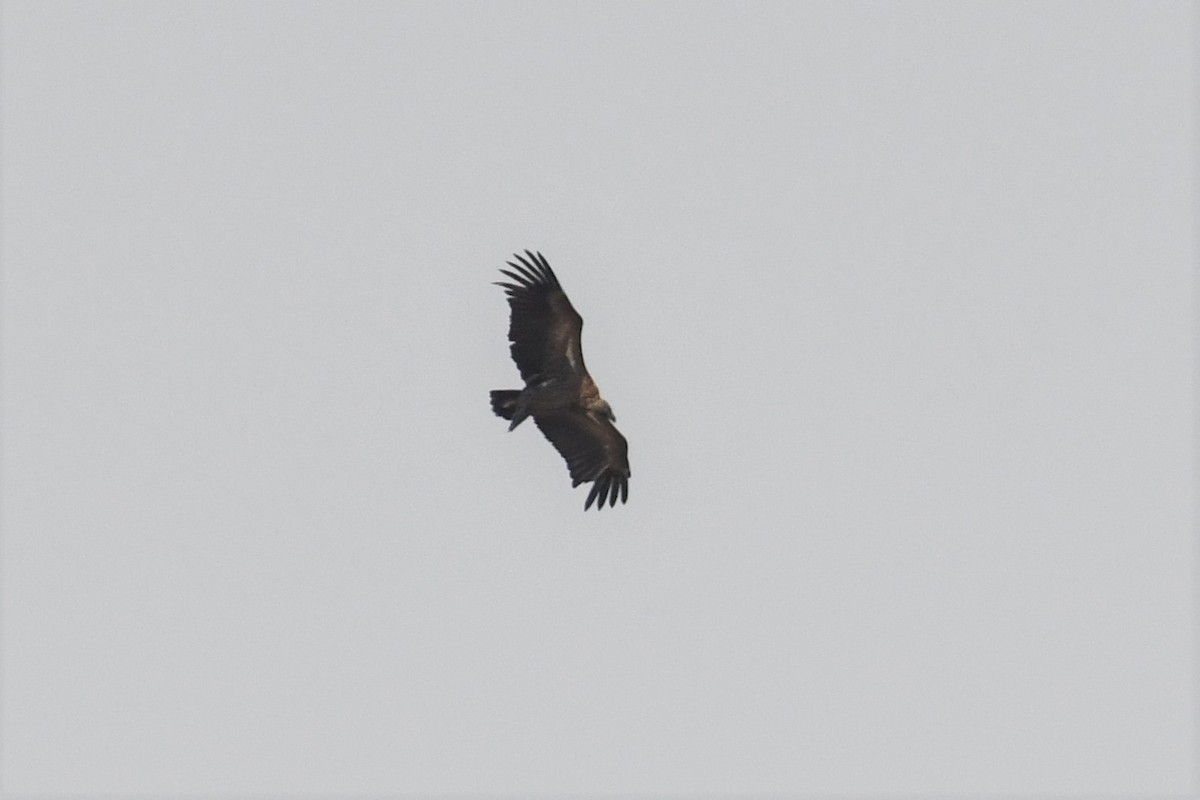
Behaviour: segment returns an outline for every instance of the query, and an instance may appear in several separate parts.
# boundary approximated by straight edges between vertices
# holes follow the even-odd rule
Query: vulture
[[[625,504],[631,472],[627,456],[627,441],[613,424],[616,417],[585,367],[581,346],[582,319],[571,304],[544,255],[526,250],[524,257],[515,253],[516,262],[506,262],[511,269],[499,271],[512,281],[495,283],[504,289],[510,309],[509,339],[511,356],[525,385],[521,390],[491,390],[491,408],[497,416],[509,421],[510,432],[529,416],[566,462],[573,487],[592,481],[584,508],[614,506],[618,498]]]

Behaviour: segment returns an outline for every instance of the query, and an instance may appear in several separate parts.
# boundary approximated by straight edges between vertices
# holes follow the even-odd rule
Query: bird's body
[[[585,367],[581,347],[582,319],[572,306],[544,256],[525,251],[525,257],[516,255],[518,263],[508,262],[513,271],[500,270],[513,281],[498,284],[505,289],[511,311],[509,334],[511,355],[526,385],[522,390],[495,390],[490,393],[493,412],[510,422],[510,432],[529,416],[566,461],[574,487],[585,482],[595,482],[585,504],[585,511],[595,502],[598,508],[626,500],[630,474],[626,440],[614,426],[615,417]]]

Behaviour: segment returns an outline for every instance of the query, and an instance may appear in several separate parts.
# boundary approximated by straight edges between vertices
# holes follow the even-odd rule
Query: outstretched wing
[[[544,256],[525,250],[525,257],[514,255],[519,263],[507,262],[513,270],[500,270],[514,282],[497,283],[505,290],[511,310],[509,336],[512,357],[526,382],[551,370],[568,369],[577,374],[585,373],[580,342],[582,319],[572,306]]]
[[[631,475],[627,454],[627,442],[618,430],[606,419],[576,409],[558,414],[534,416],[535,423],[565,460],[574,486],[587,482],[595,482],[585,502],[585,511],[596,501],[598,509],[604,507],[606,500],[610,506],[615,505],[619,494],[622,503],[626,502],[628,494],[628,480]]]

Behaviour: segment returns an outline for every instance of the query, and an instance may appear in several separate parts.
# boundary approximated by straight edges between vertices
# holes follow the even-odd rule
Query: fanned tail
[[[496,415],[506,420],[512,420],[516,411],[517,399],[520,393],[518,390],[491,390],[490,395],[492,409]]]

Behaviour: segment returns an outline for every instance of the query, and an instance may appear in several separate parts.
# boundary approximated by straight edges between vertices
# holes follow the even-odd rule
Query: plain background
[[[1193,789],[1192,574],[1192,8],[1186,3],[5,3],[3,14],[3,584],[0,770],[5,792],[193,794],[612,793],[1182,793]],[[546,253],[585,320],[586,359],[632,445],[629,505],[585,514],[560,458],[530,425],[510,435],[488,409],[487,390],[516,385],[496,267],[526,246]]]

